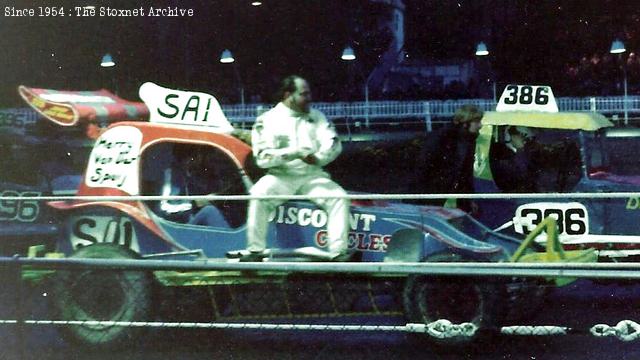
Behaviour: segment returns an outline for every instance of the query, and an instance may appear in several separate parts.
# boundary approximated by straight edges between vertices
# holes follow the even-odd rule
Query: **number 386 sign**
[[[507,111],[530,111],[553,112],[558,112],[558,108],[551,88],[548,86],[514,85],[507,85],[499,100],[496,111],[500,112]]]
[[[537,203],[531,203],[522,205],[517,208],[513,219],[514,229],[517,233],[527,234],[533,230],[543,220],[548,217],[554,217],[557,221],[558,233],[568,235],[581,235],[588,234],[589,226],[589,219],[587,209],[583,204],[575,202],[567,203],[548,203],[541,202]]]

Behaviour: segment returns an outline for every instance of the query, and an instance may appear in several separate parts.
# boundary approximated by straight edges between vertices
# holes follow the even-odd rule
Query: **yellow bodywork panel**
[[[493,126],[489,125],[482,126],[476,139],[476,143],[474,157],[474,177],[486,180],[491,180],[493,179],[490,167],[489,155],[493,132]]]
[[[482,120],[482,125],[502,125],[521,126],[539,128],[555,129],[576,130],[595,131],[602,128],[614,126],[609,120],[601,114],[592,112],[566,112],[552,113],[524,111],[502,112],[493,112],[489,111],[484,113]]]
[[[496,126],[520,126],[536,128],[593,131],[612,126],[614,125],[602,114],[590,112],[565,112],[553,113],[522,111],[499,112],[491,111],[485,112],[481,122],[482,126],[476,141],[474,164],[474,177],[479,179],[488,180],[493,179],[489,164],[489,154],[494,130]]]
[[[562,246],[558,238],[556,220],[552,217],[548,217],[539,224],[525,239],[510,259],[511,262],[538,263],[568,262],[579,263],[593,263],[597,262],[598,256],[595,249],[591,248],[580,250],[565,251]],[[547,238],[546,241],[546,252],[527,252],[531,244],[537,236],[544,231],[546,231]],[[563,286],[572,283],[576,278],[557,277],[546,279],[555,282],[556,286]]]

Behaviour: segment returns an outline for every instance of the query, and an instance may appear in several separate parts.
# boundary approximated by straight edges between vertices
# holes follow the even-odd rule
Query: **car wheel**
[[[151,278],[147,273],[136,271],[101,270],[59,270],[55,280],[55,304],[62,321],[115,321],[122,322],[147,321],[150,312],[151,290]],[[93,347],[104,347],[135,339],[145,327],[122,326],[114,324],[87,324],[64,325],[63,330],[66,338]],[[95,244],[81,248],[73,254],[71,258],[130,259],[137,258],[137,254],[132,251],[120,246],[112,244]]]
[[[428,335],[428,340],[437,345],[447,346],[471,344],[488,334],[487,330],[496,327],[498,302],[503,287],[490,278],[477,278],[442,276],[411,275],[406,279],[402,298],[405,315],[409,322],[425,324],[430,324],[440,320],[448,320],[453,324],[472,323],[477,330],[473,335],[465,334],[439,337]],[[444,253],[431,256],[423,261],[427,262],[459,262],[464,260],[456,254]]]

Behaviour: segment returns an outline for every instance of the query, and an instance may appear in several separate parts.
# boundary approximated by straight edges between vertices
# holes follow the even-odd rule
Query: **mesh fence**
[[[61,229],[82,231],[78,247],[68,259],[20,257],[0,258],[0,279],[4,279],[0,302],[0,358],[31,358],[52,345],[57,349],[130,349],[169,331],[180,336],[163,337],[164,347],[178,346],[181,339],[200,330],[232,334],[239,341],[264,338],[264,331],[285,339],[294,336],[317,337],[318,333],[328,334],[330,344],[347,339],[351,333],[357,339],[367,339],[376,334],[401,334],[397,342],[413,348],[464,348],[472,344],[491,350],[497,339],[524,337],[566,338],[570,335],[589,338],[590,344],[598,344],[594,339],[604,338],[622,343],[633,342],[640,337],[640,325],[636,316],[639,290],[640,264],[631,262],[623,264],[535,263],[447,263],[357,262],[350,263],[272,262],[248,264],[222,259],[192,257],[192,261],[174,261],[160,253],[153,254],[144,260],[121,244],[130,246],[134,240],[129,221],[104,212]],[[591,197],[628,198],[628,193],[599,193]],[[171,255],[202,255],[200,251],[177,251]],[[383,199],[400,197],[380,194],[359,196]],[[566,194],[537,194],[567,198],[586,195]],[[101,244],[86,239],[90,236],[103,236]],[[565,279],[563,288],[556,285],[557,278]],[[25,199],[4,197],[4,201],[16,201]],[[514,198],[533,195],[517,193]],[[427,345],[413,345],[414,340]]]
[[[1,353],[13,358],[28,356],[34,348],[32,343],[40,341],[30,335],[37,329],[60,341],[63,347],[96,349],[125,348],[154,332],[172,330],[188,333],[197,329],[238,332],[237,336],[250,338],[251,331],[298,333],[330,332],[339,338],[344,332],[367,333],[398,333],[425,340],[431,345],[462,346],[469,343],[490,344],[493,338],[503,336],[533,336],[554,337],[572,335],[615,338],[623,342],[637,340],[640,335],[640,325],[633,320],[638,287],[635,282],[624,280],[594,282],[584,278],[560,290],[546,279],[533,276],[525,277],[463,275],[451,276],[421,274],[384,276],[341,273],[330,274],[250,269],[244,271],[210,270],[187,271],[166,269],[150,270],[123,270],[121,264],[112,268],[91,265],[64,267],[64,260],[50,268],[19,263],[19,259],[3,259],[1,276],[5,281],[5,290],[0,297],[0,332],[6,346]]]

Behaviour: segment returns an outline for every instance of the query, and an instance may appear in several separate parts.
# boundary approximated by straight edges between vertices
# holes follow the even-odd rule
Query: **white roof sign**
[[[558,112],[558,107],[551,88],[548,86],[514,85],[507,85],[501,96],[496,108],[496,112],[517,111]]]
[[[220,132],[229,133],[233,131],[233,127],[228,121],[215,97],[206,93],[182,91],[165,88],[151,82],[147,82],[142,85],[139,90],[139,95],[150,110],[150,122],[175,124],[180,125],[203,126]]]

